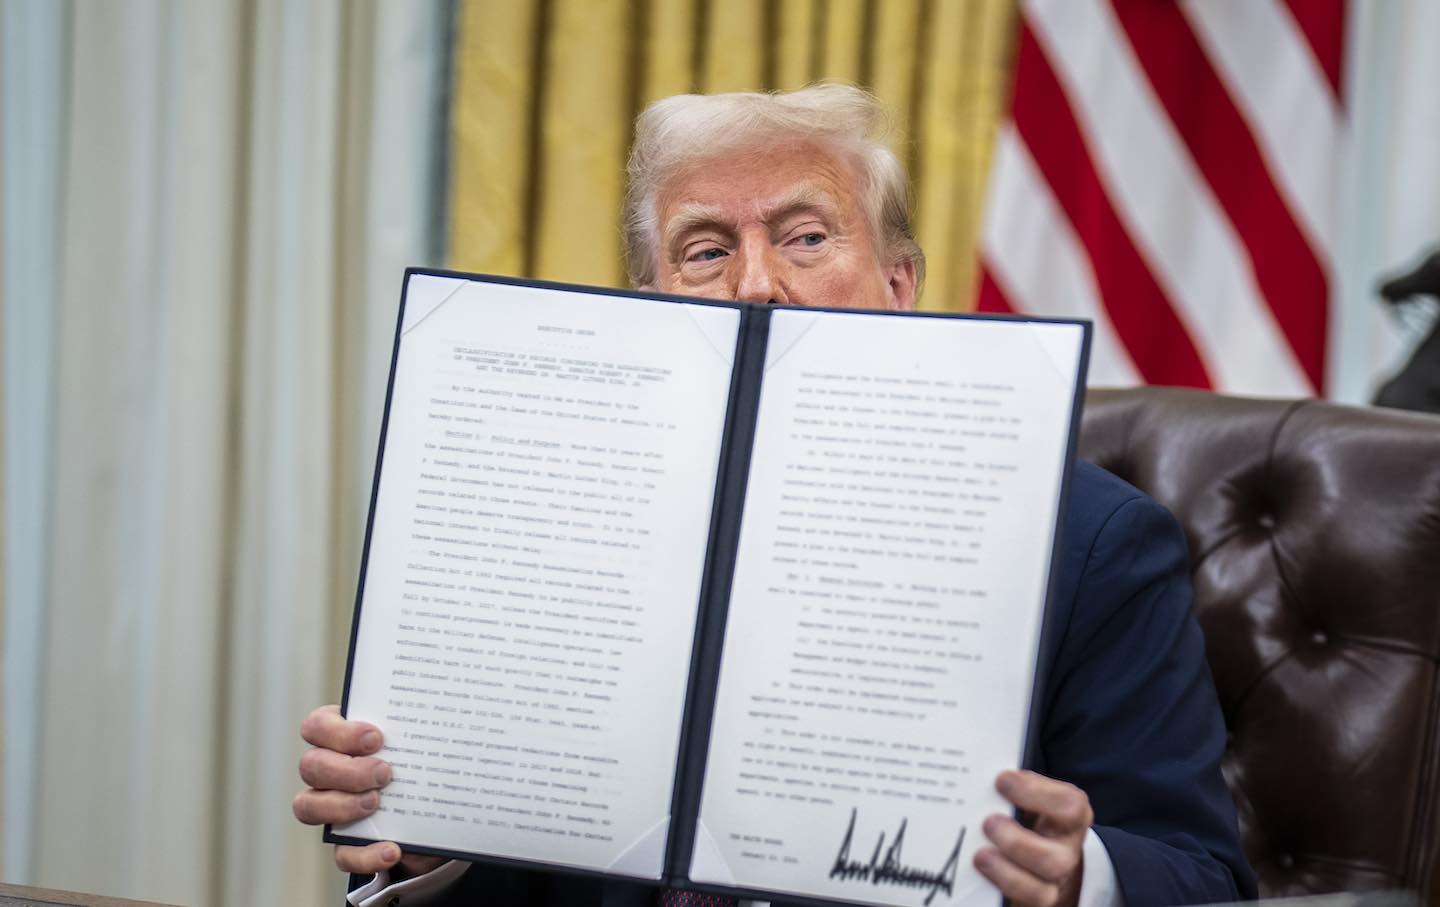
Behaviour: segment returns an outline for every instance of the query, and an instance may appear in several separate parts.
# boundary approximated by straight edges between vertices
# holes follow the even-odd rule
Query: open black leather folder
[[[380,726],[395,776],[373,816],[326,832],[328,842],[396,841],[416,852],[641,880],[755,898],[846,900],[897,905],[999,903],[969,862],[983,815],[1009,809],[991,788],[996,771],[1025,761],[1047,597],[1088,354],[1089,324],[1072,320],[767,307],[414,269],[406,274],[346,677],[344,713]]]

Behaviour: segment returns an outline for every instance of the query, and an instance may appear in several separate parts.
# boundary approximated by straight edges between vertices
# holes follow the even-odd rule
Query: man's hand
[[[1073,907],[1078,901],[1083,870],[1083,845],[1094,816],[1086,793],[1073,785],[1051,779],[1030,771],[1003,771],[997,778],[996,787],[1000,794],[1022,811],[1036,816],[1032,831],[1008,816],[990,815],[983,824],[983,831],[995,846],[982,848],[974,857],[975,867],[996,885],[1012,904],[1028,907]]]
[[[314,825],[346,823],[373,813],[379,804],[380,791],[392,778],[389,764],[371,755],[381,748],[383,741],[379,730],[372,725],[342,718],[337,705],[327,705],[312,711],[301,723],[301,737],[314,747],[302,755],[299,765],[300,775],[307,788],[295,796],[292,805],[294,814],[303,823]],[[393,842],[378,842],[362,847],[337,845],[334,861],[342,871],[359,874],[371,874],[397,866],[407,875],[423,874],[445,862],[440,858],[404,854]]]

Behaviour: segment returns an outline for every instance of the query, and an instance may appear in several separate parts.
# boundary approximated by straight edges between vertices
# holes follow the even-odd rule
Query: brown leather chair
[[[1305,401],[1251,400],[1177,389],[1091,390],[1085,408],[1079,453],[1147,492],[1173,512],[1188,535],[1195,592],[1194,611],[1207,640],[1207,652],[1230,736],[1224,770],[1238,808],[1243,842],[1265,896],[1404,888],[1440,905],[1440,417]]]

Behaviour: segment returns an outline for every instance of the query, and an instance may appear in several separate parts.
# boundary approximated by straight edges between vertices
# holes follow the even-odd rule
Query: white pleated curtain
[[[439,261],[437,210],[449,4],[435,2],[3,2],[4,65],[6,394],[7,586],[33,592],[7,601],[5,879],[183,904],[314,904],[338,901],[341,879],[317,833],[291,818],[300,718],[314,706],[337,698],[402,267]]]

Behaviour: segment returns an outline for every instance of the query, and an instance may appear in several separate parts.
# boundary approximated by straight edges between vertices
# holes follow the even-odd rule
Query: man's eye
[[[718,247],[708,247],[690,256],[692,261],[706,262],[715,260],[724,256],[725,254],[724,250]]]
[[[807,246],[816,246],[822,243],[825,239],[824,234],[816,232],[811,232],[805,234],[800,237],[800,241]]]

